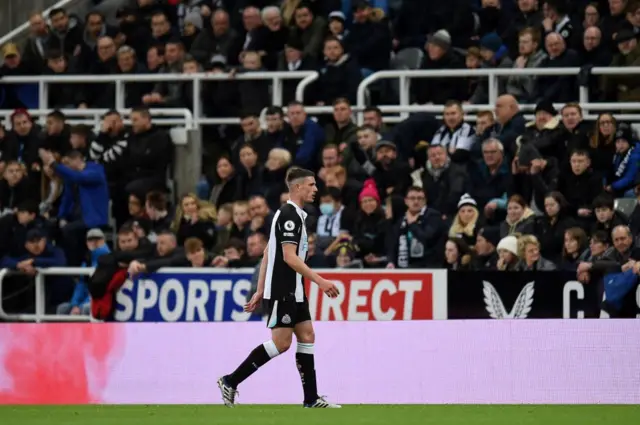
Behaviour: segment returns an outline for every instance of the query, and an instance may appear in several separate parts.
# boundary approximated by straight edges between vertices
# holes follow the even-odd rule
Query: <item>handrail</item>
[[[0,47],[6,43],[13,41],[13,39],[21,35],[29,30],[29,21],[22,24],[0,38]],[[51,10],[58,8],[63,8],[68,6],[68,5],[77,0],[60,0],[42,13],[43,18],[48,18]]]
[[[296,88],[295,99],[299,102],[304,102],[304,92],[308,86],[314,82],[319,78],[319,74],[316,72],[315,74],[307,76],[301,80],[298,84]]]

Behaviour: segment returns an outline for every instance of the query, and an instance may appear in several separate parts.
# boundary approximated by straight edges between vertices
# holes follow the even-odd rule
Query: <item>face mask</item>
[[[324,215],[329,215],[333,214],[334,210],[334,205],[330,203],[324,203],[320,205],[320,212]]]

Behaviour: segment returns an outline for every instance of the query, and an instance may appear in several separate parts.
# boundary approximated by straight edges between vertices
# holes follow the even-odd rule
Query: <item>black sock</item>
[[[296,356],[296,362],[303,386],[304,396],[304,403],[312,403],[316,401],[318,397],[314,357],[313,350],[313,344],[299,343],[298,344]]]
[[[238,367],[233,373],[225,377],[227,384],[234,388],[235,388],[250,376],[262,366],[268,362],[274,356],[270,356],[264,344],[261,344],[254,349],[250,354]],[[274,348],[275,350],[275,345],[270,341]]]

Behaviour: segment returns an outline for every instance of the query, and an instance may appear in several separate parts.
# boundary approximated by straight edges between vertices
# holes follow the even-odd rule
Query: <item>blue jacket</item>
[[[638,176],[640,157],[640,145],[636,144],[632,145],[633,150],[630,154],[629,159],[621,176],[611,183],[611,186],[614,191],[625,191],[632,188],[635,184],[637,174]],[[613,174],[617,171],[624,159],[626,154],[623,155],[616,153],[614,157],[613,170]]]
[[[33,266],[36,268],[63,267],[67,265],[65,254],[61,248],[48,244],[43,252],[38,256],[34,256],[28,252],[25,254],[17,257],[5,256],[0,261],[0,268],[6,268],[14,270],[16,269],[19,262],[29,259],[34,259]]]
[[[313,168],[316,162],[321,149],[325,142],[325,133],[321,126],[311,119],[307,118],[304,124],[302,145],[298,149],[295,159],[296,164],[302,167],[309,168]]]
[[[74,292],[71,301],[71,306],[74,307],[89,303],[90,301],[90,296],[87,285],[84,278],[80,278],[77,282],[75,286]],[[109,248],[106,244],[90,252],[91,260],[90,267],[97,267],[98,258],[111,252]],[[87,267],[87,263],[83,262],[81,267]]]
[[[67,220],[71,219],[70,215],[73,213],[74,207],[73,185],[77,185],[79,190],[80,206],[83,221],[88,228],[103,226],[108,224],[108,215],[109,197],[108,186],[103,166],[92,162],[87,162],[85,168],[81,171],[77,171],[61,164],[55,164],[55,171],[62,177],[64,184],[64,190],[59,209],[58,218]]]

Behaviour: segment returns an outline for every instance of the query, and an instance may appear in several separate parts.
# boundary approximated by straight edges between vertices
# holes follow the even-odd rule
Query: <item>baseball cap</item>
[[[101,229],[97,228],[93,228],[88,231],[86,237],[87,240],[98,239],[105,239],[105,237],[104,233]]]
[[[46,236],[43,230],[39,228],[35,228],[30,230],[29,230],[26,235],[26,241],[29,242],[36,242],[41,240],[46,237]]]
[[[3,46],[2,51],[3,58],[6,58],[11,56],[15,56],[19,54],[18,46],[14,43],[8,43]]]

